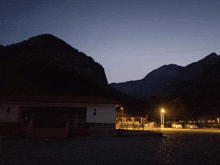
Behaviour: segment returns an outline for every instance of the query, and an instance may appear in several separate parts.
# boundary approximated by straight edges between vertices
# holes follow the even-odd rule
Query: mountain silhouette
[[[64,95],[68,94],[73,95],[92,95],[113,96],[117,96],[119,95],[118,91],[109,86],[107,80],[104,69],[99,63],[95,62],[92,58],[72,47],[60,39],[50,34],[42,34],[16,44],[5,46],[0,45],[0,91],[1,95]]]
[[[139,98],[155,96],[164,97],[175,96],[179,97],[189,95],[199,96],[206,95],[216,95],[217,97],[220,90],[220,56],[215,53],[211,53],[211,54],[200,60],[196,62],[190,64],[184,67],[173,64],[167,65],[162,66],[154,70],[148,74],[141,80],[131,81],[120,83],[115,83],[109,84],[113,87],[122,92],[130,95],[134,97]]]

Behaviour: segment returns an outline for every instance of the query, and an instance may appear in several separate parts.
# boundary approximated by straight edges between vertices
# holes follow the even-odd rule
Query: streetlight
[[[122,119],[123,117],[123,107],[121,107],[122,113]]]
[[[165,127],[164,126],[164,112],[165,112],[163,108],[161,111],[161,128]]]
[[[122,126],[123,124],[123,107],[121,107],[122,113]]]

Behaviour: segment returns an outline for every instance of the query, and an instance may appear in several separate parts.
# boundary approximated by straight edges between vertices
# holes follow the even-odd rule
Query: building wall
[[[89,104],[71,105],[63,104],[59,105],[41,104],[43,105],[38,104],[38,106],[45,106],[70,107],[87,107],[86,120],[86,122],[97,123],[106,123],[115,124],[116,120],[116,109],[115,105],[100,105],[96,104],[90,105]],[[32,104],[19,104],[21,105],[13,104],[0,104],[0,122],[17,122],[18,120],[18,110],[20,106],[32,106]],[[7,110],[9,106],[10,107],[10,111],[8,114]],[[94,109],[96,113],[96,115],[94,115]]]
[[[18,107],[17,105],[5,104],[0,104],[0,122],[17,122],[18,120],[17,116],[18,114]],[[10,108],[10,110],[8,113],[8,108]]]
[[[116,110],[115,105],[98,105],[94,106],[87,106],[87,117],[86,122],[103,123],[108,123],[115,124],[116,120]],[[96,112],[96,115],[94,115],[94,112]]]

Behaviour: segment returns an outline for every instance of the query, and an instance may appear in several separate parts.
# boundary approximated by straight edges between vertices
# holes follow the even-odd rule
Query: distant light
[[[163,113],[166,111],[163,109],[160,111]]]

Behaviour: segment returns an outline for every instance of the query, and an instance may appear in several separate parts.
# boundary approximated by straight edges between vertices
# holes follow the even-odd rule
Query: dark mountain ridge
[[[104,69],[99,63],[95,62],[94,61],[91,57],[85,55],[84,53],[80,52],[74,48],[67,44],[65,42],[54,36],[49,34],[43,34],[45,35],[41,35],[34,37],[31,38],[26,41],[21,42],[17,44],[10,45],[5,47],[5,53],[7,57],[16,58],[23,58],[21,59],[30,58],[34,58],[48,62],[52,62],[57,65],[61,68],[65,68],[81,75],[85,74],[85,75],[93,77],[93,81],[97,83],[103,83],[107,84],[108,83],[105,75]],[[92,72],[96,70],[99,71],[99,74]]]
[[[108,84],[104,69],[100,64],[96,62],[90,57],[72,47],[60,39],[50,34],[43,34],[29,39],[25,41],[7,46],[0,46],[0,89],[1,95],[23,94],[24,95],[64,95],[68,94],[73,95],[98,95],[115,97],[120,95],[119,92],[110,86]]]
[[[154,70],[144,77],[143,79],[135,81],[130,81],[122,83],[112,83],[111,86],[122,92],[126,93],[137,98],[146,97],[157,96],[161,97],[174,96],[195,95],[210,94],[217,95],[218,92],[220,92],[220,57],[215,53],[211,53],[211,54],[197,62],[192,63],[184,67],[173,64],[163,66],[159,68]]]

